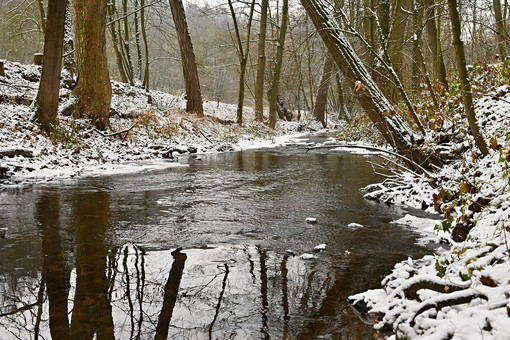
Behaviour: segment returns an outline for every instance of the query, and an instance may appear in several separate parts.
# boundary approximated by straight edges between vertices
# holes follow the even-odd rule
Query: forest
[[[7,0],[0,2],[0,245],[9,251],[1,261],[0,339],[39,338],[155,338],[314,338],[318,336],[369,337],[397,339],[501,339],[510,337],[509,205],[510,136],[508,130],[510,106],[510,8],[507,0],[202,0]],[[84,316],[88,307],[101,312],[89,321]],[[85,281],[89,280],[97,301],[91,301]]]

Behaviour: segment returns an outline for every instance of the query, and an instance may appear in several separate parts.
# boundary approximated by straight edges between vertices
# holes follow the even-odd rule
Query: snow
[[[320,244],[314,247],[315,252],[316,251],[321,251],[326,249],[326,244]]]
[[[40,67],[5,61],[6,77],[0,77],[0,136],[2,150],[22,148],[34,157],[15,156],[11,157],[0,157],[0,187],[55,181],[68,180],[84,177],[148,171],[173,167],[188,166],[179,162],[179,155],[187,156],[191,153],[199,154],[274,147],[298,143],[297,137],[318,130],[319,122],[278,122],[276,130],[272,130],[262,123],[255,122],[253,108],[244,107],[245,124],[241,127],[234,123],[236,119],[236,105],[204,101],[205,117],[201,118],[185,113],[185,98],[156,91],[149,92],[154,102],[148,104],[146,90],[112,81],[112,113],[110,117],[110,131],[98,131],[84,119],[75,120],[62,114],[65,108],[73,101],[70,90],[64,83],[69,81],[69,75],[64,72],[60,93],[61,99],[58,130],[50,136],[40,133],[38,126],[31,121],[33,113],[29,105],[37,93]]]
[[[315,259],[316,257],[315,255],[307,253],[302,253],[304,254],[300,255],[300,258],[304,260],[308,260]]]
[[[356,229],[363,228],[364,226],[360,224],[352,222],[353,223],[349,223],[348,226],[348,228],[352,229]]]
[[[305,221],[306,223],[311,224],[315,224],[317,223],[317,219],[312,217],[307,217]]]
[[[445,121],[443,127],[452,137],[446,146],[435,146],[439,152],[456,154],[451,162],[436,170],[432,177],[406,171],[392,174],[384,182],[371,185],[364,189],[365,198],[421,209],[442,218],[442,220],[407,215],[393,223],[408,226],[422,235],[417,244],[443,244],[431,254],[419,259],[409,259],[396,264],[392,272],[381,281],[381,287],[348,297],[355,308],[368,308],[376,330],[392,331],[387,339],[407,338],[412,339],[510,339],[510,220],[509,163],[508,113],[510,109],[510,86],[504,85],[481,97],[476,104],[477,119],[487,142],[493,144],[489,156],[473,158],[473,141],[470,136],[456,137],[460,129],[456,121]],[[456,229],[460,230],[455,238],[450,231]],[[467,228],[467,232],[462,235],[462,228]]]

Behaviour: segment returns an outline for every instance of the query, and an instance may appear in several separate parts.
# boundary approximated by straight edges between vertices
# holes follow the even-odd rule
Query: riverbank
[[[205,118],[187,114],[184,110],[186,102],[184,98],[157,91],[151,91],[152,103],[148,103],[147,93],[142,89],[116,82],[112,83],[113,93],[110,120],[110,130],[98,131],[84,119],[75,119],[65,115],[66,107],[71,103],[69,87],[64,85],[68,80],[69,75],[64,74],[60,97],[59,128],[50,135],[42,134],[36,124],[31,121],[33,113],[30,106],[37,93],[40,67],[32,65],[24,65],[5,61],[6,76],[0,79],[0,186],[20,185],[112,173],[135,172],[148,169],[178,166],[178,156],[182,155],[223,152],[264,147],[273,147],[287,143],[294,137],[319,130],[321,126],[316,122],[307,120],[286,122],[279,120],[276,130],[269,129],[265,124],[254,121],[254,111],[246,106],[244,110],[245,124],[241,127],[236,124],[236,106],[217,102],[204,101]],[[331,128],[340,123],[332,122]]]
[[[510,146],[508,130],[508,113],[510,109],[510,88],[505,85],[477,95],[476,107],[477,119],[490,148],[490,154],[482,158],[476,152],[471,136],[461,131],[468,131],[454,122],[461,116],[454,116],[444,123],[455,141],[440,151],[457,155],[448,163],[430,175],[420,175],[407,171],[401,172],[382,183],[371,185],[365,189],[365,197],[393,204],[403,204],[442,214],[442,222],[429,224],[425,227],[428,237],[443,245],[432,254],[419,259],[412,259],[396,264],[391,274],[381,281],[382,288],[360,293],[349,298],[354,308],[371,322],[381,338],[400,339],[510,339],[510,331],[510,209],[509,176]],[[396,222],[416,227],[421,222],[414,218],[410,217]]]

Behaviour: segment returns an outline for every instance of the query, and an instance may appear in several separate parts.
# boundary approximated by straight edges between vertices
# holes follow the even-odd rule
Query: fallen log
[[[21,156],[28,158],[32,158],[33,156],[33,151],[29,149],[17,148],[0,148],[0,158],[6,157],[10,157]]]

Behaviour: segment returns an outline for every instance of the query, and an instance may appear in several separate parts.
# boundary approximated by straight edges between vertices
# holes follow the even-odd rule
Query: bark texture
[[[203,112],[202,99],[197,66],[191,38],[188,29],[185,16],[184,8],[181,0],[169,0],[170,6],[177,34],[181,56],[187,99],[186,111],[203,117]]]
[[[454,44],[458,71],[461,84],[461,88],[464,102],[465,112],[468,120],[469,126],[475,140],[476,145],[483,155],[487,155],[488,153],[487,145],[480,132],[477,123],[473,103],[471,85],[469,81],[466,65],[464,46],[460,37],[461,35],[461,29],[459,13],[457,7],[457,0],[448,0],[448,5],[450,13],[453,40]]]
[[[57,117],[59,97],[60,80],[62,65],[62,58],[64,46],[64,29],[66,14],[66,0],[56,0],[48,2],[48,14],[45,38],[42,70],[38,93],[36,98],[35,109],[36,117],[42,129],[50,132],[57,124]]]
[[[75,117],[87,117],[91,119],[94,125],[100,129],[105,129],[109,124],[109,113],[111,101],[111,86],[108,70],[106,48],[106,28],[107,0],[74,0],[75,36],[76,56],[78,75],[78,80],[77,85],[74,90],[74,94],[77,98],[77,105],[75,109]]]
[[[324,128],[326,127],[325,113],[326,109],[327,100],[327,96],[330,84],[330,80],[332,76],[334,65],[333,59],[328,55],[326,58],[323,68],[322,75],[318,90],[314,108],[313,113],[314,118],[321,123]]]

